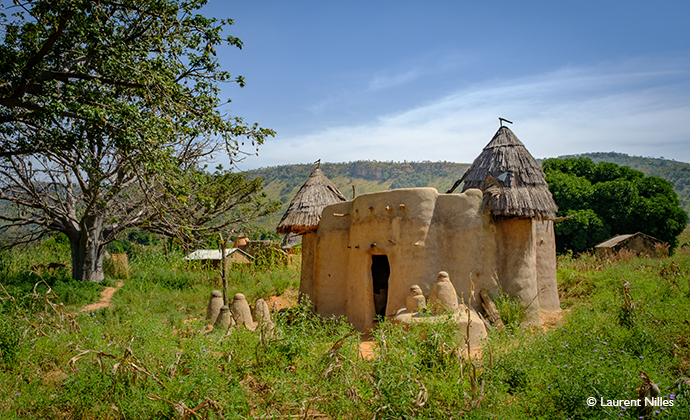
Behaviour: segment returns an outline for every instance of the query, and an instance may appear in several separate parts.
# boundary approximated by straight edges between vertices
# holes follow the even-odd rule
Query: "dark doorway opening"
[[[374,303],[376,315],[384,317],[386,312],[388,286],[388,282],[390,274],[390,268],[388,258],[386,255],[372,255],[371,273],[373,282],[374,296]]]

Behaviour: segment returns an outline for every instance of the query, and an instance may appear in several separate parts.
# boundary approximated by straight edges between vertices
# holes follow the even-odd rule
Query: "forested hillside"
[[[466,163],[440,162],[395,162],[358,161],[345,163],[322,163],[321,168],[347,198],[352,197],[354,185],[356,195],[390,189],[416,187],[434,187],[440,192],[445,192],[462,176],[470,164]],[[680,199],[682,208],[690,214],[690,164],[661,158],[647,158],[612,152],[600,152],[577,155],[558,156],[559,158],[578,157],[588,157],[596,163],[604,161],[624,165],[642,172],[646,175],[653,175],[667,180],[674,184],[674,188]],[[258,226],[271,232],[278,223],[289,203],[315,166],[315,164],[295,164],[264,168],[247,172],[250,178],[259,177],[264,178],[264,190],[269,197],[282,202],[282,208],[276,213],[261,220]]]

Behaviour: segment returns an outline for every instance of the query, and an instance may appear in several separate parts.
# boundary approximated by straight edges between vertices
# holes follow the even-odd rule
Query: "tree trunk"
[[[83,230],[67,235],[70,241],[72,262],[72,276],[75,280],[96,282],[100,282],[104,279],[103,262],[105,251],[105,245],[102,240],[102,228],[103,224],[99,217],[93,216],[85,219],[82,224]]]

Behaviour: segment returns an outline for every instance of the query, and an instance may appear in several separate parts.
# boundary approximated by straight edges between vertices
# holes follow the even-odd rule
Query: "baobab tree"
[[[227,152],[233,160],[242,156],[241,141],[258,147],[273,131],[221,112],[218,83],[232,81],[244,87],[244,78],[234,77],[220,68],[214,48],[225,43],[241,48],[243,43],[233,36],[222,38],[222,30],[233,22],[206,18],[194,12],[207,2],[200,0],[75,0],[64,2],[39,0],[19,2],[3,9],[0,55],[0,202],[5,203],[1,230],[18,232],[13,244],[35,240],[49,232],[64,232],[70,241],[74,279],[100,281],[103,277],[102,265],[105,246],[125,229],[139,226],[192,240],[204,233],[266,213],[273,207],[260,195],[260,181],[249,181],[229,171],[204,174],[199,165],[214,155]]]

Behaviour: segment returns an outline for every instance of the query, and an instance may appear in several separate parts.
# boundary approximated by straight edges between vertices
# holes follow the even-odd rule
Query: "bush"
[[[11,367],[15,364],[20,344],[21,335],[19,322],[12,317],[2,317],[0,320],[0,359],[5,367]]]
[[[522,300],[518,297],[512,297],[505,293],[501,292],[499,296],[494,301],[504,324],[506,327],[513,328],[517,327],[525,320],[525,308],[522,307]]]

